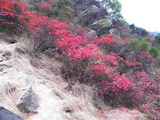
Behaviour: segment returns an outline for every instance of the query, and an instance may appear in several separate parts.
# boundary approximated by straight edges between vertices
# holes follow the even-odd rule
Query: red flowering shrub
[[[113,35],[111,34],[110,33],[107,37],[103,37],[103,35],[101,39],[95,40],[95,42],[94,43],[101,47],[103,49],[107,52],[110,52],[108,53],[113,52],[118,53],[120,49],[121,49],[124,44],[125,43],[121,40],[120,40]]]
[[[21,24],[21,20],[23,20],[26,18],[23,15],[24,11],[25,13],[26,8],[30,7],[25,3],[23,2],[17,2],[6,0],[1,0],[0,3],[0,26],[2,29],[6,29],[13,32],[13,31],[15,32],[18,30],[16,29],[22,26],[20,26]]]
[[[52,8],[47,2],[43,1],[40,3],[40,6],[44,9],[52,9]]]

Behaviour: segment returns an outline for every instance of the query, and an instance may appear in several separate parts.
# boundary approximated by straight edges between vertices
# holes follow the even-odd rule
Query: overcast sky
[[[153,32],[157,31],[160,32],[160,0],[119,0],[120,3],[121,1],[122,7],[122,15],[126,21],[130,24],[134,24],[139,27],[141,27],[147,30],[148,31],[155,31]]]

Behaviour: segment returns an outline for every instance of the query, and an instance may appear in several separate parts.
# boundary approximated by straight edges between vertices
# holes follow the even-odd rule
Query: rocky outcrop
[[[100,36],[100,35],[108,33],[110,28],[111,28],[111,24],[109,23],[107,19],[101,19],[103,20],[99,20],[95,22],[90,26],[91,28],[92,29],[96,31],[98,36]]]
[[[112,34],[120,38],[120,33],[118,29],[112,29],[114,28],[110,29],[109,33],[110,31],[110,34]]]
[[[107,28],[111,26],[111,23],[110,25],[107,19],[101,19],[103,20],[99,20],[95,22],[91,25],[91,28],[96,29],[100,29]]]
[[[99,9],[96,5],[93,5],[84,11],[80,13],[79,18],[79,22],[80,24],[84,24],[88,25],[91,24],[97,20],[100,14]]]
[[[38,101],[36,97],[34,91],[33,93],[32,87],[29,87],[26,91],[22,96],[20,99],[20,100],[17,105],[17,106],[21,112],[26,112],[26,113],[30,112],[34,112],[35,110],[39,105],[38,106]]]

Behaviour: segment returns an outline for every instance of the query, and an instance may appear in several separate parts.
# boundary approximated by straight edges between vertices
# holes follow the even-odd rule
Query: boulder
[[[0,106],[0,120],[24,120],[17,115],[8,110],[3,107]]]
[[[111,34],[115,35],[120,38],[120,33],[118,29],[112,29],[114,28],[110,29],[109,33],[110,31],[110,35]]]
[[[95,30],[91,29],[88,33],[89,34],[94,35],[92,36],[97,36],[97,34]]]
[[[18,102],[17,106],[21,112],[27,113],[31,112],[35,112],[35,109],[39,106],[38,101],[34,92],[33,91],[31,86],[30,86],[21,97],[19,101]]]
[[[91,25],[91,28],[95,29],[99,29],[100,28],[101,29],[111,27],[111,23],[110,25],[107,19],[102,19],[100,20],[99,20],[95,22]]]
[[[96,94],[96,93],[95,91],[92,97],[92,98],[94,101],[95,106],[99,108],[106,108],[107,107],[103,100]]]
[[[109,23],[107,19],[101,19],[103,20],[99,20],[95,22],[90,26],[91,28],[92,29],[96,31],[98,36],[104,34],[108,33],[110,28],[111,28],[111,24]]]
[[[95,14],[99,13],[99,8],[95,5],[93,5],[87,9],[80,14],[82,16],[87,16],[91,14]]]
[[[99,9],[97,6],[93,5],[84,11],[80,13],[79,18],[79,23],[80,23],[87,24],[85,25],[91,24],[96,21],[100,14]]]
[[[108,107],[106,105],[104,102],[98,95],[95,90],[94,90],[90,87],[86,85],[82,84],[74,84],[76,85],[72,86],[73,90],[72,88],[73,92],[73,94],[78,97],[80,97],[80,96],[84,98],[89,101],[93,101],[93,103],[96,107],[104,109]]]

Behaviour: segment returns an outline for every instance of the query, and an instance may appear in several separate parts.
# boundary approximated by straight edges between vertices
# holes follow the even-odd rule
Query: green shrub
[[[137,27],[134,28],[134,30],[133,28],[131,33],[135,33],[141,36],[145,37],[148,33],[145,29]]]
[[[39,5],[37,3],[36,5],[35,3],[34,8],[37,12],[41,10]]]
[[[134,46],[133,47],[134,50],[147,51],[148,47],[148,42],[146,38],[142,39],[142,41],[137,41],[133,40],[129,43]]]
[[[160,44],[160,33],[156,36],[155,37],[155,43]]]
[[[141,28],[141,34],[142,36],[146,36],[147,35],[147,31],[145,29]]]
[[[140,41],[136,41],[132,40],[130,43],[135,46],[138,46],[140,43]]]
[[[139,44],[140,46],[140,41],[137,41],[133,40],[129,43],[132,45],[133,45],[134,50],[138,49]]]
[[[159,49],[158,48],[154,46],[155,47],[151,47],[149,51],[150,55],[154,58],[156,58],[157,57],[159,53]]]
[[[146,38],[142,39],[140,46],[142,51],[146,51],[148,48],[148,43]]]
[[[68,6],[72,5],[71,4],[71,0],[58,0],[57,4],[62,7],[65,5]]]
[[[7,35],[11,35],[12,33],[12,31],[4,27],[1,27],[0,25],[0,32],[6,33]]]
[[[118,0],[103,0],[104,4],[109,5],[114,12],[116,16],[116,19],[122,19],[123,18],[121,14],[122,5],[121,4]]]

